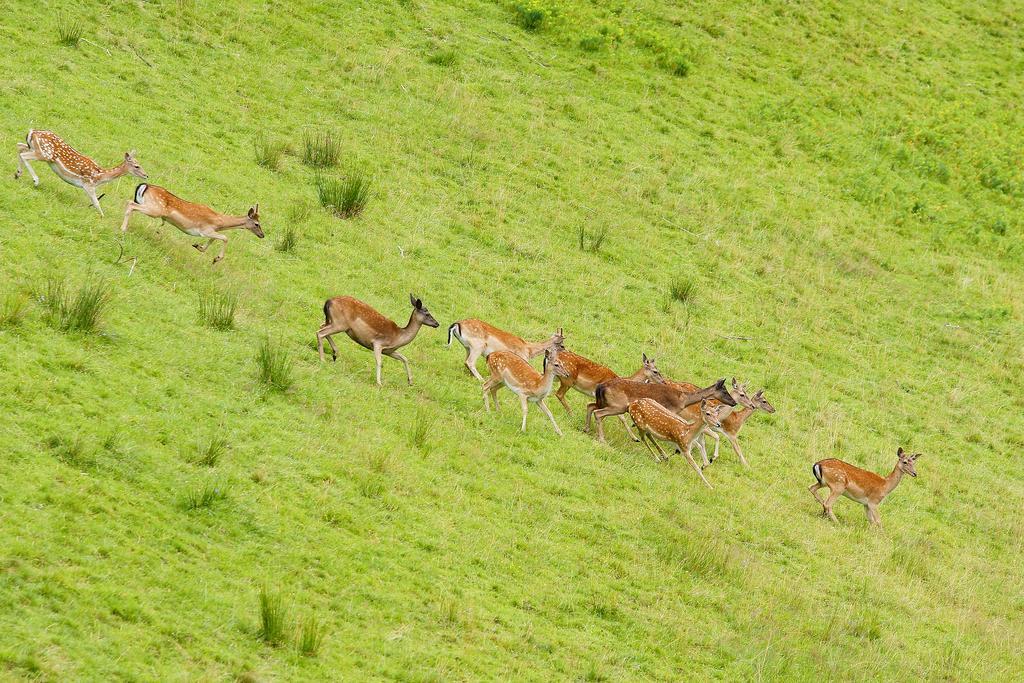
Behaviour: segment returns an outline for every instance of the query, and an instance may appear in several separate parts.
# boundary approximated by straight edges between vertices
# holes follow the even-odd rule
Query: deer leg
[[[640,440],[633,432],[630,427],[628,422],[625,417],[625,413],[619,416],[619,417],[629,437],[635,442]]]
[[[382,345],[378,342],[374,342],[372,350],[375,358],[376,370],[376,382],[378,386],[382,386],[381,374],[382,356]]]
[[[608,407],[601,409],[597,409],[592,412],[596,423],[596,427],[598,435],[598,440],[603,443],[606,443],[603,430],[602,419],[607,416],[621,414],[625,411],[612,407]]]
[[[127,232],[130,217],[133,212],[137,211],[146,215],[150,215],[147,211],[144,205],[129,200],[126,204],[123,222],[121,228],[122,233]]]
[[[465,364],[471,374],[478,380],[482,382],[485,381],[483,377],[476,368],[476,361],[482,354],[482,350],[474,346],[471,346],[468,351]]]
[[[537,404],[542,411],[548,416],[553,426],[556,433],[560,436],[564,435],[556,423],[552,414],[542,399],[537,401]]]
[[[571,408],[565,397],[566,394],[573,386],[567,382],[563,378],[559,378],[560,385],[558,390],[555,392],[556,397],[570,416],[572,413]]]
[[[584,429],[585,433],[589,433],[591,425],[591,420],[593,413],[597,408],[597,403],[589,403],[587,406],[586,420]]]
[[[866,505],[865,508],[867,517],[870,524],[880,529],[881,527],[881,522],[878,507],[874,505]]]
[[[647,440],[645,431],[640,431],[640,442],[645,446],[652,456],[656,462],[660,462],[659,456],[650,445]]]
[[[825,487],[825,485],[817,482],[811,485],[808,489],[817,502],[824,507],[824,501],[821,500],[817,493],[818,490]]]
[[[703,473],[702,469],[698,466],[691,453],[693,446],[693,442],[685,449],[684,454],[687,460],[692,467],[698,474],[703,482],[709,489],[713,489],[712,485],[708,481]]]
[[[525,433],[526,431],[527,418],[528,408],[528,401],[527,397],[523,394],[519,394],[522,412],[522,422],[521,431]]]
[[[699,449],[701,453],[702,457],[703,467],[705,468],[709,466],[713,460],[709,461],[705,444],[702,438],[699,437],[703,435],[703,433],[693,440],[692,445]]]
[[[337,348],[330,336],[344,330],[340,326],[326,325],[320,328],[317,333],[318,350],[321,362],[324,361],[323,341],[326,340],[329,344],[332,350],[332,360],[336,362],[337,356]]]
[[[726,436],[737,455],[740,461],[744,467],[750,467],[744,456],[739,445],[738,440],[738,435],[733,435],[726,433]]]
[[[209,247],[214,241],[214,238],[209,238],[205,244],[201,243],[196,243],[192,245],[195,249],[201,253],[205,253]]]
[[[832,509],[834,503],[842,493],[842,490],[830,489],[830,493],[823,505],[825,513],[833,523],[839,523]]]
[[[660,458],[656,458],[656,460],[667,462],[669,459],[669,454],[665,451],[660,442],[656,439],[649,433],[647,433],[647,438],[652,445],[656,448],[660,454]]]
[[[23,143],[19,143],[19,150],[22,147],[26,147],[26,151],[20,152],[18,156],[19,166],[27,170],[32,178],[34,186],[38,186],[40,181],[33,168],[28,162],[31,161],[41,160],[32,150],[27,148]],[[20,167],[16,174],[16,178],[20,177],[21,171]]]
[[[209,239],[208,246],[211,244],[214,239],[221,241],[221,248],[218,256],[214,259],[213,263],[215,264],[219,262],[224,258],[226,247],[228,240],[227,236],[218,233]],[[379,364],[379,357],[378,359],[378,366]]]
[[[412,377],[410,367],[406,358],[400,353],[393,350],[385,353],[388,356],[401,361],[404,365],[407,375],[408,385],[412,386]]]
[[[92,204],[100,214],[102,218],[104,215],[97,196],[95,187],[85,186],[83,189]]]
[[[716,431],[706,429],[702,431],[700,438],[700,444],[706,448],[706,441],[707,437],[713,438],[715,441],[713,453],[710,458],[709,464],[715,462],[719,456],[720,436]]]

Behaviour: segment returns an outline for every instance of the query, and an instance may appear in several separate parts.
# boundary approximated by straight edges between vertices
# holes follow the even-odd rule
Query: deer
[[[878,508],[884,500],[900,483],[904,474],[917,478],[915,463],[922,453],[910,455],[900,446],[897,452],[897,462],[891,473],[885,477],[834,458],[826,459],[816,462],[812,467],[812,472],[817,481],[808,488],[818,503],[822,505],[824,514],[833,522],[839,523],[833,511],[833,506],[838,497],[842,495],[863,505],[869,524],[881,528],[881,521]],[[816,492],[822,488],[829,488],[829,494],[826,500],[822,501]]]
[[[325,321],[316,334],[321,363],[325,360],[323,343],[325,338],[331,348],[333,362],[337,361],[337,348],[330,336],[343,331],[359,345],[374,352],[376,367],[376,384],[382,386],[381,370],[382,356],[386,355],[403,363],[407,376],[408,385],[412,385],[412,375],[407,358],[397,350],[412,342],[422,326],[437,328],[439,324],[419,298],[410,293],[410,303],[413,308],[408,322],[404,329],[367,304],[350,296],[340,296],[326,300],[323,307]]]
[[[122,234],[127,232],[131,214],[136,211],[148,216],[161,219],[173,225],[190,236],[207,238],[206,244],[196,243],[192,246],[204,254],[214,241],[221,241],[220,253],[213,260],[214,265],[224,259],[228,236],[221,234],[227,230],[239,228],[248,230],[262,240],[265,236],[259,221],[259,203],[252,206],[244,216],[220,214],[209,207],[183,200],[162,187],[141,183],[136,188],[133,200],[127,202],[121,227]]]
[[[559,389],[554,394],[568,414],[572,415],[572,410],[565,396],[570,389],[574,389],[593,399],[598,384],[619,378],[617,374],[609,368],[570,351],[565,350],[559,353],[559,358],[569,374],[564,377],[559,377]],[[649,359],[644,352],[640,369],[625,378],[634,381],[660,383],[665,381],[657,368],[653,359]],[[624,414],[619,417],[630,438],[635,441],[640,440],[633,433]]]
[[[709,436],[715,440],[714,454],[708,459],[704,442],[698,442],[706,467],[717,459],[721,440],[719,436],[724,434],[744,467],[750,467],[738,443],[738,433],[748,418],[759,409],[770,414],[775,412],[775,408],[763,397],[764,388],[751,397],[744,386],[733,378],[731,393],[740,406],[736,409],[721,415],[721,428],[706,428],[701,436]],[[668,382],[684,391],[692,391],[697,389],[696,384]],[[683,415],[688,419],[694,418],[692,405]]]
[[[149,177],[134,158],[135,150],[126,152],[121,163],[109,169],[104,169],[91,159],[75,150],[60,137],[51,131],[29,130],[24,143],[17,143],[18,155],[18,167],[14,175],[14,179],[19,179],[23,170],[27,170],[36,187],[41,183],[29,161],[45,161],[62,180],[83,190],[102,218],[104,214],[98,200],[104,195],[96,196],[97,188],[124,175],[131,175],[145,180]]]
[[[451,345],[453,337],[467,349],[465,364],[469,371],[478,381],[485,382],[484,378],[476,368],[476,362],[481,356],[488,357],[491,353],[499,351],[510,352],[528,361],[554,347],[556,336],[561,336],[561,329],[548,339],[540,342],[530,342],[478,319],[464,319],[454,323],[449,327],[447,347]]]
[[[595,418],[599,442],[605,443],[601,419],[611,415],[620,415],[627,412],[629,404],[642,398],[652,398],[673,413],[680,415],[686,407],[706,399],[715,399],[728,406],[735,406],[736,402],[726,389],[724,377],[711,386],[692,392],[685,392],[667,384],[646,383],[621,378],[597,385],[595,392],[595,402],[589,403],[585,431],[589,432],[591,417]]]
[[[567,376],[568,372],[560,360],[561,340],[545,353],[543,373],[539,373],[525,360],[517,354],[507,351],[496,351],[487,356],[486,362],[490,372],[490,377],[483,385],[482,389],[486,410],[490,411],[490,399],[493,399],[496,412],[498,409],[497,392],[502,386],[506,386],[519,397],[522,413],[521,431],[525,433],[529,402],[534,402],[548,416],[555,431],[559,436],[563,435],[551,412],[543,401],[552,391],[554,378]]]
[[[715,428],[720,427],[720,413],[728,408],[721,404],[714,405],[706,399],[700,401],[700,418],[693,421],[682,419],[652,398],[641,398],[630,403],[628,407],[628,412],[641,436],[641,440],[648,448],[657,463],[669,458],[657,440],[662,440],[674,443],[708,488],[713,488],[692,456],[692,450],[698,437],[705,427]],[[657,446],[657,453],[651,445]]]

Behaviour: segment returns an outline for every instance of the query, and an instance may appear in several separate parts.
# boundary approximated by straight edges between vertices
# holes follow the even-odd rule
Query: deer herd
[[[518,397],[522,414],[521,431],[526,432],[529,403],[535,403],[559,436],[563,434],[545,401],[558,381],[556,396],[568,415],[573,412],[565,395],[573,389],[594,400],[587,405],[584,431],[590,432],[592,421],[598,441],[605,443],[603,418],[617,415],[630,438],[646,446],[657,463],[669,459],[660,442],[668,442],[683,456],[708,488],[713,488],[703,472],[718,458],[721,436],[725,436],[743,467],[750,467],[738,443],[739,430],[756,411],[776,412],[760,390],[752,395],[735,378],[728,389],[723,378],[705,388],[664,378],[652,360],[643,353],[641,367],[632,375],[620,376],[607,367],[566,349],[561,327],[547,339],[533,343],[475,318],[456,321],[448,329],[448,347],[455,339],[466,349],[465,367],[482,385],[482,397],[487,411],[498,410],[498,391],[505,386]],[[407,324],[403,328],[362,301],[348,296],[329,298],[323,305],[324,321],[316,335],[320,361],[324,360],[324,340],[330,345],[333,360],[337,360],[337,348],[331,336],[342,332],[375,355],[376,382],[380,386],[383,355],[402,362],[410,386],[413,380],[408,360],[399,350],[413,341],[423,326],[435,328],[440,325],[418,297],[410,295],[412,310]],[[170,223],[186,234],[207,240],[192,245],[202,253],[217,240],[221,248],[213,263],[223,260],[227,241],[224,231],[241,227],[263,239],[257,203],[244,215],[224,215],[202,204],[185,201],[164,188],[142,182],[126,205],[120,230],[127,231],[131,213],[138,212]],[[16,180],[27,170],[36,186],[41,182],[29,162],[45,161],[62,180],[84,190],[93,207],[103,216],[96,188],[128,174],[146,181],[148,177],[131,152],[126,152],[121,163],[106,170],[50,131],[30,130],[23,143],[18,143]],[[823,459],[811,467],[816,482],[808,488],[828,518],[836,522],[832,506],[841,495],[864,505],[869,523],[880,527],[879,505],[896,488],[905,473],[916,478],[915,462],[921,454],[910,454],[899,448],[894,469],[886,478],[837,459]],[[476,366],[482,356],[490,375],[485,379]],[[538,371],[530,361],[543,354],[542,371]],[[714,452],[709,459],[705,439],[714,439]],[[700,450],[702,465],[693,458],[693,448]],[[830,491],[824,501],[817,494],[823,487]]]

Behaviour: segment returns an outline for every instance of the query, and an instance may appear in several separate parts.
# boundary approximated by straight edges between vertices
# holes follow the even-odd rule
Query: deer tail
[[[456,338],[460,338],[460,330],[459,323],[455,321],[448,329],[448,335],[447,346],[451,346],[450,345],[452,341],[453,333]]]
[[[816,479],[817,479],[818,483],[824,485],[822,478],[821,471],[821,467],[820,463],[815,463],[812,467],[812,472]]]
[[[324,304],[323,309],[325,320],[324,326],[328,326],[332,324],[332,319],[330,311],[331,300],[327,299]]]
[[[605,402],[605,397],[606,385],[602,383],[603,384],[598,384],[595,390],[595,402],[599,409],[600,408],[606,407]]]

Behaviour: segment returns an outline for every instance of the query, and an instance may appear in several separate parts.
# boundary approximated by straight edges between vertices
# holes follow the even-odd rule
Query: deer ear
[[[247,213],[248,218],[254,218],[257,214],[257,212],[255,207],[250,207],[250,208]]]
[[[725,378],[720,378],[716,384],[716,388],[723,389],[725,388]]]
[[[914,461],[915,461],[923,454],[919,453],[917,453],[912,456],[911,455],[911,460]]]
[[[646,353],[642,353],[642,362],[646,364],[647,363],[649,362],[648,358],[646,355]]]
[[[417,305],[417,300],[414,294],[410,293],[409,298],[410,303],[414,308],[418,308]]]
[[[902,457],[904,453],[904,451],[902,447],[898,447],[897,455],[900,457]]]

